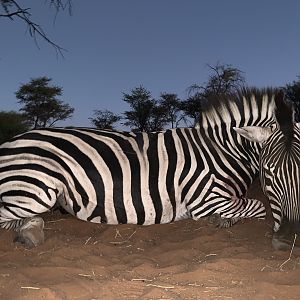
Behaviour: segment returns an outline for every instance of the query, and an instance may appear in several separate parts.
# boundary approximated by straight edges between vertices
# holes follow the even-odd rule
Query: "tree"
[[[21,114],[13,111],[5,112],[7,111],[0,111],[0,144],[1,144],[13,137],[28,130],[29,129],[26,123],[25,117]]]
[[[289,101],[293,102],[295,107],[295,118],[296,122],[300,122],[300,76],[298,76],[298,80],[294,81],[290,84],[287,84],[283,89],[285,93],[286,97]]]
[[[149,132],[156,132],[164,130],[165,125],[168,123],[168,120],[166,108],[155,101],[155,103],[152,109],[151,115],[149,121]]]
[[[28,27],[29,34],[34,40],[38,47],[37,40],[37,36],[41,38],[52,46],[53,46],[57,53],[59,53],[62,55],[63,48],[50,39],[39,24],[35,23],[32,19],[32,16],[30,12],[30,8],[25,8],[22,4],[22,7],[19,3],[19,1],[9,0],[0,0],[0,9],[2,8],[3,13],[0,13],[0,17],[9,19],[12,21],[18,19],[25,23]],[[72,0],[46,0],[50,5],[50,7],[54,7],[56,11],[56,14],[62,10],[68,9],[70,14],[72,9]]]
[[[212,74],[210,74],[207,83],[203,85],[194,84],[188,88],[188,97],[187,101],[183,104],[183,108],[187,116],[194,119],[194,124],[196,124],[201,113],[201,103],[208,100],[212,97],[217,96],[226,96],[231,95],[235,93],[245,85],[245,79],[243,75],[241,70],[230,65],[217,63],[215,66],[207,65],[210,69]]]
[[[16,93],[16,97],[20,100],[18,102],[24,106],[19,110],[23,112],[29,124],[34,128],[47,127],[51,127],[58,121],[64,120],[71,117],[75,109],[66,104],[60,100],[56,98],[62,95],[62,88],[57,86],[50,86],[49,84],[52,79],[45,77],[38,77],[40,78],[31,79],[30,83],[22,85]]]
[[[182,112],[182,103],[180,99],[178,98],[177,94],[167,93],[161,93],[160,97],[159,104],[164,112],[165,116],[167,119],[167,121],[171,123],[171,128],[178,128],[180,121],[184,120],[184,116]]]
[[[204,85],[199,85],[195,84],[188,88],[189,93],[195,94],[196,93],[200,93],[205,96],[216,95],[226,95],[234,93],[245,85],[245,79],[242,71],[227,64],[220,64],[218,63],[214,66],[208,65],[212,73],[209,76],[208,82]]]
[[[199,120],[202,109],[202,101],[206,100],[205,99],[205,98],[201,93],[197,93],[193,95],[192,95],[187,98],[187,100],[183,101],[181,105],[181,108],[185,115],[187,117],[191,119],[193,123],[192,126],[195,127]]]
[[[206,92],[215,95],[223,95],[230,94],[234,93],[240,89],[245,86],[245,79],[242,73],[242,71],[237,68],[235,68],[230,65],[224,64],[226,65],[221,65],[217,63],[216,66],[212,66],[208,65],[213,72],[210,76],[208,82],[206,86]]]
[[[152,96],[150,92],[142,86],[133,89],[130,94],[123,93],[123,100],[128,103],[131,109],[130,111],[124,111],[124,116],[127,121],[123,124],[133,129],[131,130],[143,132],[142,131],[148,132],[157,131],[162,130],[167,121],[162,107],[159,107],[156,100],[152,98]]]
[[[89,118],[95,127],[99,129],[114,129],[113,124],[117,122],[121,119],[121,117],[108,110],[95,110],[94,113],[94,118]]]

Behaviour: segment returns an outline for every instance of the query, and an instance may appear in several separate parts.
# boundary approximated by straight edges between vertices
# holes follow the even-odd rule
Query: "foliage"
[[[117,122],[121,119],[121,117],[108,110],[95,110],[94,113],[94,118],[89,118],[95,127],[99,129],[114,129],[113,124]]]
[[[187,100],[182,102],[181,107],[186,117],[187,117],[193,120],[193,126],[197,126],[196,125],[199,120],[202,109],[201,105],[205,98],[201,93],[195,93],[195,94],[188,97]]]
[[[166,121],[170,123],[171,124],[171,128],[177,128],[182,120],[184,120],[184,115],[182,111],[182,101],[178,98],[177,94],[167,93],[161,93],[159,103],[164,112],[165,118],[166,116]]]
[[[164,126],[167,122],[164,109],[158,105],[157,100],[153,99],[150,92],[142,86],[140,86],[131,90],[131,94],[123,93],[123,100],[128,103],[131,109],[130,111],[125,111],[124,114],[126,121],[124,125],[131,127],[133,131],[143,131],[147,132],[158,131],[162,130]]]
[[[202,101],[206,101],[215,96],[230,95],[234,93],[245,85],[245,79],[242,73],[239,69],[227,64],[220,64],[218,63],[214,66],[208,65],[211,71],[209,78],[206,84],[200,85],[195,84],[189,87],[188,90],[189,96],[187,100],[183,105],[183,109],[187,116],[193,119],[195,125],[198,121],[199,116],[201,113],[201,105]]]
[[[283,89],[286,95],[286,98],[290,101],[294,103],[295,109],[295,118],[296,122],[300,122],[300,76],[298,76],[298,80],[294,81],[291,83],[286,85]]]
[[[167,112],[165,108],[156,101],[155,101],[153,106],[149,120],[149,127],[148,132],[156,132],[164,130],[165,125],[168,123],[167,114]]]
[[[235,93],[235,92],[243,87],[245,83],[245,79],[240,70],[229,65],[222,65],[218,64],[215,66],[209,66],[209,67],[213,73],[209,78],[208,82],[206,86],[206,94],[219,95],[223,95]]]
[[[7,112],[3,111],[0,111],[0,144],[1,144],[13,137],[28,130],[28,127],[22,114],[12,111]]]
[[[52,79],[45,77],[38,77],[40,78],[31,79],[30,83],[22,85],[16,93],[16,97],[20,100],[18,102],[24,106],[19,110],[23,112],[29,124],[34,128],[47,127],[47,126],[51,127],[58,121],[64,120],[71,117],[75,109],[66,104],[60,100],[56,97],[62,95],[62,88],[57,86],[50,86],[49,84]]]
[[[7,0],[0,0],[0,10],[2,7],[3,13],[0,13],[0,17],[7,18],[12,21],[16,19],[20,20],[27,25],[29,34],[34,40],[37,46],[37,35],[41,38],[52,46],[53,46],[57,53],[59,53],[62,55],[63,48],[51,40],[44,31],[43,28],[32,20],[32,16],[30,12],[30,8],[26,8],[18,3],[21,1]],[[68,9],[70,14],[72,9],[72,0],[47,0],[44,2],[48,2],[50,7],[54,7],[57,13],[62,10]]]

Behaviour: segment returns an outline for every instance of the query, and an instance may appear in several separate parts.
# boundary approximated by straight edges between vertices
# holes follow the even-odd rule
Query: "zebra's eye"
[[[274,132],[277,128],[277,124],[275,123],[270,126],[272,132]]]
[[[270,164],[264,164],[263,166],[263,170],[268,177],[270,177],[274,176],[275,168],[274,164],[272,163],[268,163]]]

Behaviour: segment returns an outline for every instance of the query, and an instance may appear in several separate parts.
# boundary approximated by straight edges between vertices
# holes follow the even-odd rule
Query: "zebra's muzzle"
[[[284,218],[278,231],[274,232],[272,240],[272,245],[275,250],[285,250],[283,251],[289,250],[293,247],[297,249],[300,249],[300,222],[291,222],[285,218]]]

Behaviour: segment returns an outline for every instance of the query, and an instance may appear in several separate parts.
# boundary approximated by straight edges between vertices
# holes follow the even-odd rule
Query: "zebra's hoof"
[[[44,226],[44,222],[42,218],[38,217],[33,217],[35,218],[28,219],[28,221],[21,226],[18,233],[14,240],[14,242],[18,242],[19,243],[24,244],[25,247],[30,249],[35,247],[43,243],[44,241],[44,232],[43,230]]]
[[[213,214],[208,217],[208,221],[210,225],[211,224],[216,227],[222,227],[222,225],[223,221],[220,215],[216,213]]]

